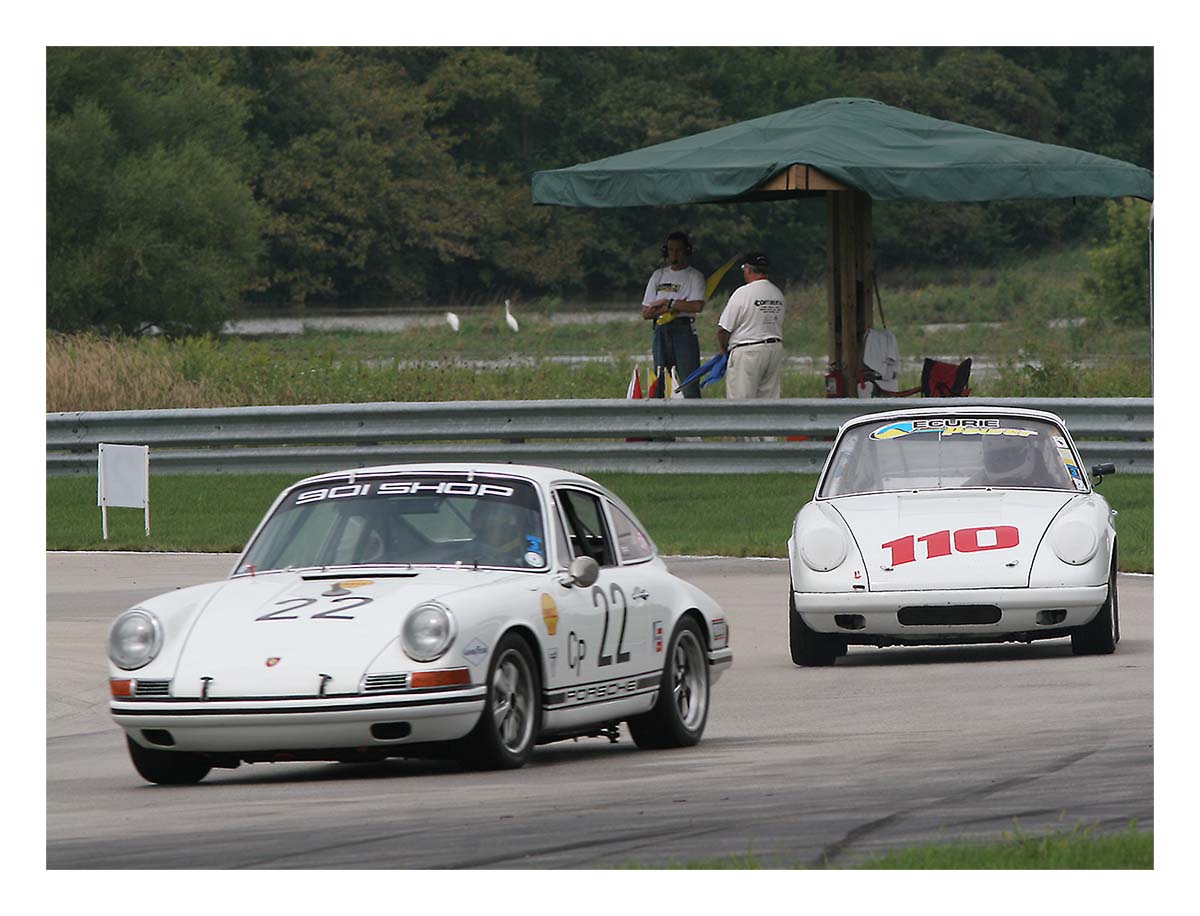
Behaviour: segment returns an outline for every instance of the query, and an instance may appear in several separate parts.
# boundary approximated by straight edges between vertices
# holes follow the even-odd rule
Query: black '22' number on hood
[[[366,596],[346,596],[332,599],[334,607],[311,615],[310,619],[352,620],[355,616],[335,612],[344,611],[371,603],[373,599]],[[284,606],[256,618],[256,622],[269,620],[276,621],[299,619],[299,615],[288,613],[316,603],[318,599],[314,598],[291,598],[276,603]],[[345,602],[354,602],[349,605]]]

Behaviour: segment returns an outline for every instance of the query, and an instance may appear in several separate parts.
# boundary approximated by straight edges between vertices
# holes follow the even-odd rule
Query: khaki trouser
[[[781,382],[784,350],[781,342],[738,346],[731,351],[725,376],[727,399],[780,398]]]

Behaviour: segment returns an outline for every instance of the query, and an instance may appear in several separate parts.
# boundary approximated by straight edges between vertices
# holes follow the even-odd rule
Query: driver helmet
[[[521,529],[516,507],[500,502],[480,499],[472,511],[471,524],[475,538],[499,550],[517,550],[521,544]]]
[[[983,438],[983,461],[990,483],[1025,484],[1029,482],[1035,467],[1037,457],[1035,443],[1024,437],[1010,436],[992,436]]]

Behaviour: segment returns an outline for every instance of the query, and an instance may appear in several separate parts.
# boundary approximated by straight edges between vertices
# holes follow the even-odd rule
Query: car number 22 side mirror
[[[574,558],[570,565],[569,572],[570,584],[587,587],[595,583],[600,573],[600,567],[596,560],[590,557],[584,556]]]
[[[1094,486],[1102,482],[1104,476],[1116,473],[1116,466],[1112,463],[1095,464],[1091,469],[1091,473],[1094,479]]]

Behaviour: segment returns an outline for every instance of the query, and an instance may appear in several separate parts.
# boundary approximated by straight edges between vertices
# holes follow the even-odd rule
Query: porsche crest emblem
[[[268,657],[265,663],[267,667],[274,667],[281,661],[281,657]]]

